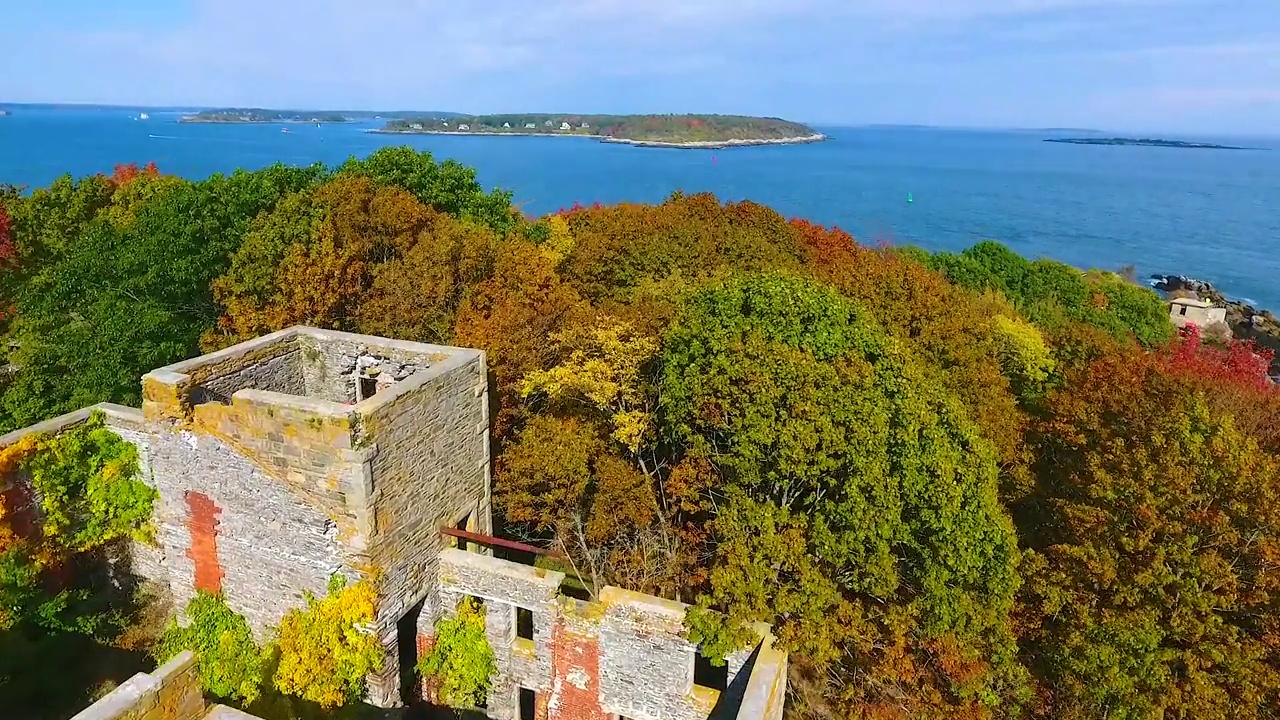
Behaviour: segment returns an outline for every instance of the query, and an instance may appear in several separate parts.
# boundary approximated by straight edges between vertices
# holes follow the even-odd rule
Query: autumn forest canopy
[[[111,176],[68,177],[31,192],[0,188],[0,298],[7,367],[0,379],[0,430],[9,431],[100,401],[139,404],[139,376],[156,367],[295,324],[485,349],[491,376],[495,522],[504,534],[565,552],[590,584],[613,584],[690,603],[689,635],[712,654],[737,648],[745,622],[767,621],[789,653],[791,718],[1274,718],[1280,703],[1280,394],[1265,376],[1269,360],[1251,346],[1175,333],[1160,297],[1114,273],[1025,258],[992,241],[955,253],[862,245],[844,231],[784,217],[763,205],[676,193],[661,204],[575,207],[535,220],[513,210],[509,192],[483,190],[471,169],[405,148],[388,148],[333,168],[276,166],[193,182],[148,168],[121,167]],[[104,633],[62,621],[75,598],[50,599],[33,580],[42,568],[0,518],[0,633]]]

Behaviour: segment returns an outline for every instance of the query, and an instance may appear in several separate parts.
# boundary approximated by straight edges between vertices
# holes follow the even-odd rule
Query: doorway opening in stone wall
[[[424,704],[422,685],[415,669],[419,659],[418,623],[426,601],[425,597],[397,621],[397,637],[401,695],[402,700],[407,707]]]

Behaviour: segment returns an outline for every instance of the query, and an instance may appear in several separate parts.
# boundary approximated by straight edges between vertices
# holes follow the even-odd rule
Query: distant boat
[[[913,197],[912,193],[908,192],[907,202],[909,203],[913,203]]]
[[[321,124],[320,123],[316,123],[316,128],[320,128],[321,126]]]
[[[150,119],[150,116],[146,113],[140,113],[139,117],[137,118],[140,120],[146,120]]]
[[[281,129],[282,133],[287,133],[289,132],[288,128],[283,128]]]

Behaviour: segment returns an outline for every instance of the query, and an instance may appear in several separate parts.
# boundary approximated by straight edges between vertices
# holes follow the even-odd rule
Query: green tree
[[[147,537],[157,493],[140,476],[137,447],[105,426],[102,412],[95,412],[88,421],[41,442],[38,450],[21,463],[41,504],[44,540],[65,548],[71,552],[85,552],[119,539]]]
[[[486,194],[476,178],[475,170],[450,159],[437,163],[428,151],[416,151],[406,146],[381,148],[364,159],[350,158],[337,170],[340,175],[356,175],[369,178],[380,184],[403,188],[425,205],[452,216],[476,221],[493,229],[501,235],[518,226],[521,215],[511,207],[511,192],[496,190]]]
[[[1050,395],[1031,435],[1040,487],[1018,514],[1030,552],[1023,603],[1023,654],[1049,693],[1041,715],[1054,718],[1269,718],[1280,703],[1280,579],[1271,571],[1280,548],[1280,459],[1237,430],[1232,416],[1212,411],[1196,385],[1168,371],[1161,356],[1126,349],[1071,370],[1063,387]]]
[[[368,580],[346,585],[344,576],[336,575],[331,579],[327,596],[319,600],[309,593],[305,595],[306,608],[291,610],[282,618],[275,646],[279,661],[274,674],[274,684],[281,692],[314,702],[324,708],[332,708],[358,701],[365,695],[365,676],[380,669],[384,658],[381,644],[371,630],[376,618],[376,593]]]
[[[1012,700],[1019,682],[1008,615],[1019,583],[1014,532],[996,497],[997,471],[991,447],[967,420],[960,404],[921,371],[916,362],[857,307],[829,288],[780,274],[736,278],[697,294],[685,306],[663,342],[661,392],[662,420],[671,441],[708,454],[722,478],[728,501],[713,521],[715,543],[709,592],[698,604],[726,611],[730,620],[774,623],[784,644],[824,664],[848,680],[846,701],[860,712],[899,702],[884,694],[885,683],[912,688],[904,704],[922,708],[993,707]],[[928,665],[927,656],[938,653],[955,672],[911,672],[901,667],[899,652],[915,658],[912,667]],[[986,668],[970,672],[974,659]]]
[[[240,171],[230,176],[216,175],[202,182],[172,187],[137,208],[132,222],[121,226],[104,217],[89,222],[66,248],[17,292],[16,315],[10,340],[19,347],[9,358],[18,368],[0,399],[0,428],[14,429],[103,400],[134,404],[140,403],[138,378],[146,372],[195,353],[199,336],[218,317],[209,284],[228,267],[231,251],[237,247],[252,218],[287,195],[311,184],[324,174],[323,167],[293,168],[274,166],[251,173]]]

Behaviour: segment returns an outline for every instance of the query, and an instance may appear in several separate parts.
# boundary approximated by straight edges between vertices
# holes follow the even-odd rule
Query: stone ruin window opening
[[[519,720],[535,720],[536,706],[536,692],[531,689],[520,687],[518,691]]]
[[[1187,307],[1186,305],[1182,305],[1179,309],[1179,314],[1184,317],[1187,313]]]
[[[357,396],[356,401],[359,402],[374,396],[378,392],[377,378],[362,375],[358,379]]]
[[[532,610],[515,606],[515,625],[517,638],[533,641],[533,615]]]
[[[722,662],[719,666],[714,665],[710,659],[699,648],[694,651],[693,676],[693,685],[702,687],[721,692],[727,688],[728,680],[728,670],[727,663]]]

